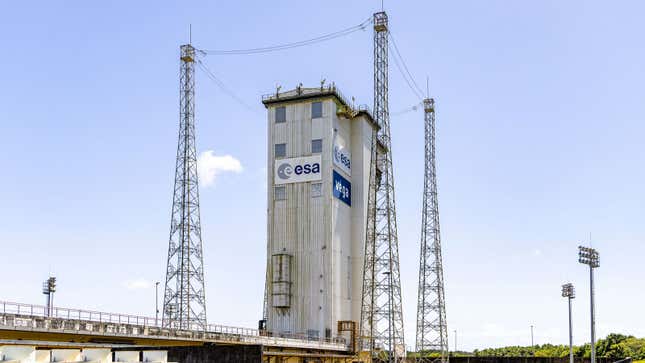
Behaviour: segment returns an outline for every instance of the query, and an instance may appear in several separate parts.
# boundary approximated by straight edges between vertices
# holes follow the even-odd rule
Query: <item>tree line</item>
[[[607,337],[596,342],[596,356],[617,359],[628,357],[638,360],[645,360],[645,338],[637,338],[633,336],[613,333],[608,335]],[[527,346],[514,346],[495,348],[488,348],[480,350],[475,350],[471,353],[457,352],[455,356],[522,357],[565,357],[569,355],[569,345],[564,345],[542,344],[544,345]],[[573,347],[574,357],[589,358],[591,351],[591,344],[586,344]]]

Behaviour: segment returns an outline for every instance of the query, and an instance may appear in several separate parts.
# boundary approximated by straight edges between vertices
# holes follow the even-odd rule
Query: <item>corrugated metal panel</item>
[[[360,287],[362,283],[362,264],[364,225],[364,198],[354,193],[361,193],[361,178],[363,168],[354,166],[369,164],[369,160],[358,160],[370,155],[355,150],[356,133],[362,134],[363,128],[355,129],[355,122],[368,124],[364,121],[340,119],[336,116],[336,103],[331,98],[323,102],[323,117],[311,120],[311,101],[286,104],[287,123],[275,124],[271,107],[268,113],[269,158],[267,163],[269,196],[268,207],[268,256],[284,253],[292,256],[290,272],[290,286],[286,287],[285,281],[279,281],[275,288],[279,295],[289,289],[291,296],[288,303],[282,298],[269,300],[269,304],[276,307],[269,309],[267,326],[269,330],[296,333],[318,332],[322,337],[329,328],[334,336],[338,320],[359,320],[360,310]],[[273,201],[273,144],[287,142],[287,157],[297,157],[311,155],[311,139],[323,139],[322,168],[322,196],[311,198],[311,182],[286,184],[286,200]],[[352,191],[355,207],[350,208],[332,196],[332,155],[334,128],[345,146],[352,149]],[[277,271],[270,267],[268,281],[273,281]],[[358,135],[360,141],[364,135]]]

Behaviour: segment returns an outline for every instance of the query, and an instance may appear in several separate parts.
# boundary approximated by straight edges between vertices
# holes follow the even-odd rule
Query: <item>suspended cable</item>
[[[326,34],[313,38],[301,41],[276,45],[263,47],[244,49],[222,50],[206,50],[198,49],[203,55],[243,55],[263,53],[273,52],[283,50],[310,45],[334,39],[345,36],[360,30],[364,30],[373,20],[369,18],[357,25],[335,32]]]
[[[415,87],[417,91],[421,94],[423,94],[422,90],[418,85],[412,76],[403,57],[402,57],[395,40],[391,32],[388,32],[389,35],[395,50],[403,65],[405,70]]]
[[[408,76],[401,65],[399,59],[398,61],[397,57],[392,57],[397,68],[410,89],[413,93],[419,100],[423,100],[423,95],[414,87],[412,82],[414,82],[407,78],[409,77]]]
[[[395,64],[399,70],[404,79],[414,94],[422,101],[424,93],[420,88],[414,78],[411,74],[408,67],[397,46],[394,38],[391,32],[389,32],[389,36],[392,42],[393,47],[389,48],[395,52],[393,52]]]
[[[412,112],[416,111],[424,104],[421,102],[405,109],[403,109],[393,113],[391,113],[391,116],[397,116]]]
[[[198,59],[197,61],[198,65],[204,72],[208,77],[210,79],[225,93],[230,97],[236,101],[241,105],[250,111],[256,113],[259,111],[252,107],[239,97],[227,87],[222,81],[218,79],[202,61]]]

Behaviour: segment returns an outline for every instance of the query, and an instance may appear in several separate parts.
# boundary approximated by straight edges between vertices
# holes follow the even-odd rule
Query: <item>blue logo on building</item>
[[[334,169],[333,174],[333,195],[340,200],[346,204],[351,207],[351,183],[338,173]]]

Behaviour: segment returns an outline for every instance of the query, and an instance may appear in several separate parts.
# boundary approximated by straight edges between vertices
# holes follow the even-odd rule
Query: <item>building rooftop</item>
[[[352,118],[362,114],[366,116],[370,122],[376,125],[371,109],[365,104],[355,105],[354,102],[350,103],[332,82],[330,85],[313,88],[306,88],[300,85],[294,89],[283,92],[279,92],[279,88],[275,93],[267,94],[262,97],[262,103],[267,107],[272,104],[296,101],[329,96],[336,98],[346,109],[346,113]]]

